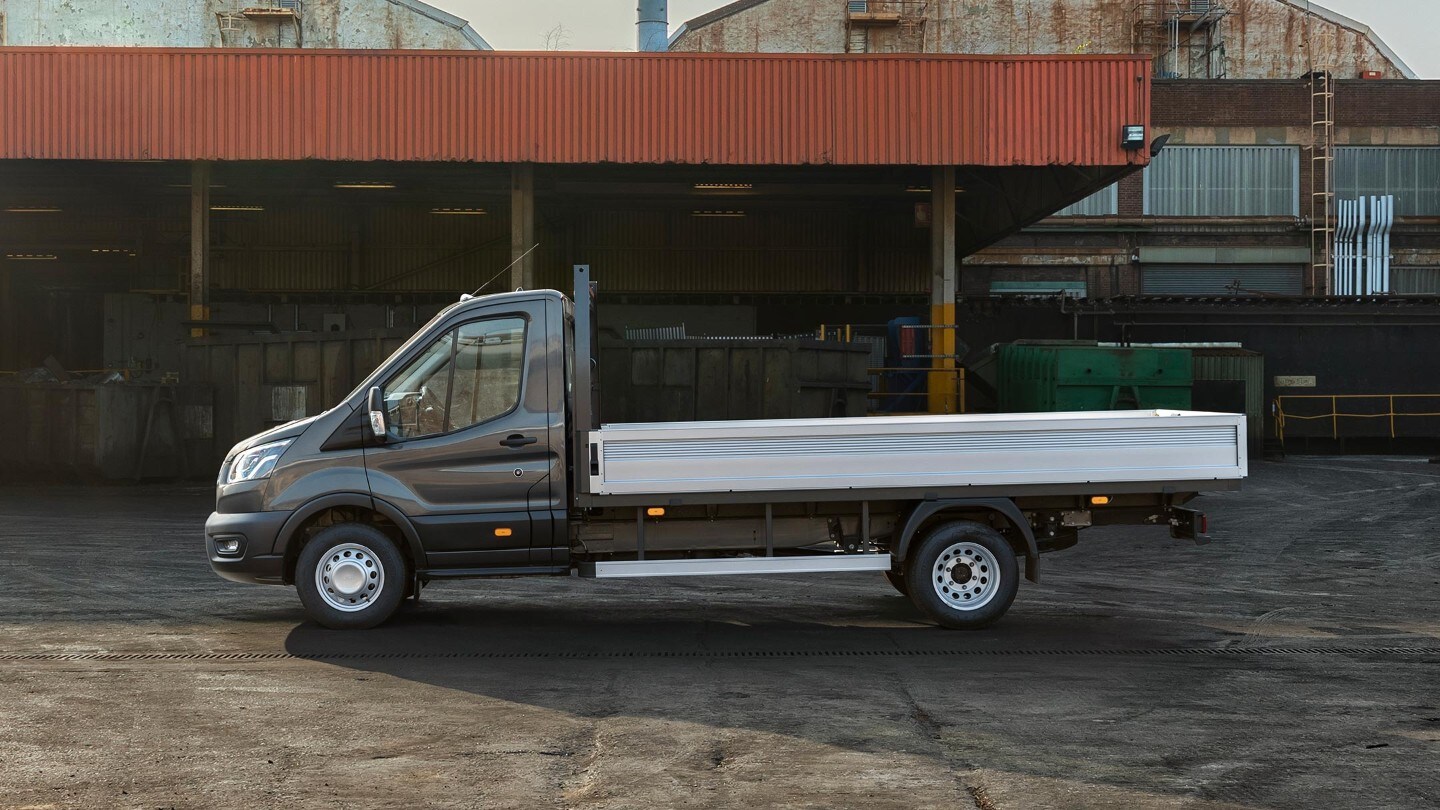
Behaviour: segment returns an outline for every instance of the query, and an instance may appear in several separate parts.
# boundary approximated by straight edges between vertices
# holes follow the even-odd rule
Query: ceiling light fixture
[[[265,211],[264,206],[260,205],[241,205],[223,204],[210,206],[210,211],[225,212],[254,212]]]
[[[693,189],[701,191],[736,191],[749,190],[753,189],[753,183],[695,183]]]
[[[53,206],[11,206],[4,209],[8,213],[57,213],[62,211],[61,207]]]
[[[489,212],[482,208],[461,208],[441,207],[431,209],[429,213],[437,215],[465,215],[476,216],[485,215]]]
[[[58,257],[54,254],[34,254],[23,253],[19,254],[6,254],[6,259],[10,260],[25,261],[41,261],[56,260]]]
[[[334,183],[334,188],[341,189],[393,189],[397,186],[393,182],[381,181],[343,181]]]
[[[691,216],[706,218],[742,218],[746,216],[746,212],[739,210],[693,210]]]

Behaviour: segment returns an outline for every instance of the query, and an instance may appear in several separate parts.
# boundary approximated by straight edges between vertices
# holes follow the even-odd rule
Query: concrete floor
[[[307,623],[292,590],[230,584],[210,575],[198,538],[211,495],[207,489],[0,489],[0,807],[766,807],[1157,808],[1180,807],[1436,807],[1440,802],[1440,467],[1414,460],[1298,458],[1257,465],[1244,493],[1206,497],[1215,542],[1205,548],[1166,539],[1162,530],[1092,530],[1077,548],[1045,558],[1043,585],[1024,585],[1008,617],[989,631],[956,634],[931,627],[877,575],[620,582],[513,580],[436,585],[387,627],[337,634]]]

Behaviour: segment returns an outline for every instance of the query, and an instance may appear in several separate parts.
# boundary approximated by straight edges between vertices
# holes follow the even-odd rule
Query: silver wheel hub
[[[324,601],[331,607],[344,612],[355,612],[363,610],[370,606],[383,590],[385,583],[385,573],[383,567],[371,550],[359,544],[345,543],[331,548],[317,567],[315,574],[317,590]]]
[[[990,602],[999,591],[1000,577],[998,561],[995,555],[984,546],[971,542],[958,542],[941,551],[932,570],[931,583],[937,595],[949,607],[957,610],[970,611],[980,609]]]

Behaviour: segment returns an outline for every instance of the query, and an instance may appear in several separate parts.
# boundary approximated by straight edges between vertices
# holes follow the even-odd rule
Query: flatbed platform
[[[1236,414],[1152,410],[1103,412],[998,414],[606,425],[587,434],[596,458],[589,482],[592,496],[628,496],[666,493],[787,493],[830,490],[933,490],[1026,485],[1056,486],[1238,481],[1247,475],[1245,416]]]

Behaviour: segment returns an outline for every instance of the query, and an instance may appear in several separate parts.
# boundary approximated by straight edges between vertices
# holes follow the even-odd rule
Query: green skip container
[[[1097,343],[1078,341],[1022,341],[998,346],[997,392],[1000,412],[1044,412],[1155,409],[1191,409],[1193,381],[1192,353],[1189,349],[1101,347]]]

